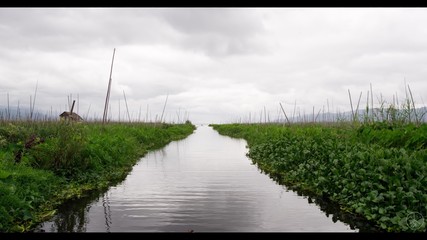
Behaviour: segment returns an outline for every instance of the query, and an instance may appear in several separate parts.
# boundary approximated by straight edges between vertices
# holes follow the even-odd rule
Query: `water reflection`
[[[94,200],[97,200],[99,193],[93,193],[89,196],[78,200],[81,201],[71,201],[67,202],[60,207],[57,214],[49,224],[45,224],[45,231],[52,232],[86,232],[86,225],[88,222],[87,214],[91,207],[90,203]]]
[[[339,221],[348,224],[352,230],[357,230],[360,232],[383,232],[385,231],[375,226],[375,223],[371,222],[364,218],[347,212],[342,211],[339,205],[332,202],[322,197],[316,196],[308,192],[295,187],[287,187],[287,191],[291,191],[295,192],[299,196],[306,198],[309,204],[314,204],[319,206],[320,210],[324,213],[326,217],[330,217],[334,223]],[[259,169],[260,172],[268,175],[272,179],[279,184],[284,185],[281,176],[276,174],[265,173],[263,170]]]
[[[123,182],[102,193],[94,193],[88,197],[66,203],[52,220],[41,225],[40,229],[51,232],[184,232],[192,231],[201,232],[319,232],[326,231],[333,232],[366,230],[363,225],[350,220],[325,201],[304,195],[297,191],[292,191],[276,182],[272,177],[262,173],[246,156],[247,149],[245,141],[222,136],[210,128],[204,126],[198,128],[194,134],[183,140],[171,143],[163,149],[147,154],[133,169]]]
[[[110,224],[112,224],[111,215],[110,204],[109,206],[108,192],[107,192],[103,195],[102,200],[102,205],[104,209],[105,222],[106,232],[110,232]]]

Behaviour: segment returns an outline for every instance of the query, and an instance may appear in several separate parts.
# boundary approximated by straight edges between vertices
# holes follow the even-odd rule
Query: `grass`
[[[45,122],[1,121],[0,126],[0,232],[28,232],[38,224],[48,219],[55,214],[56,207],[66,200],[80,197],[94,190],[103,189],[124,179],[138,159],[150,150],[159,148],[174,140],[182,139],[192,133],[196,127],[189,122],[184,124],[114,123],[103,124],[97,123],[74,123],[66,121],[56,122]]]

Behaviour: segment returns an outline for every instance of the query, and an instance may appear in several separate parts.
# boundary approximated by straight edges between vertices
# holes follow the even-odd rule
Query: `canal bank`
[[[123,182],[87,199],[67,203],[52,220],[42,224],[39,229],[48,232],[227,232],[358,232],[357,228],[350,223],[343,222],[324,205],[320,206],[311,199],[288,189],[263,173],[246,157],[247,149],[245,140],[221,136],[209,126],[198,126],[194,133],[185,139],[169,143],[165,148],[149,153],[140,160]]]

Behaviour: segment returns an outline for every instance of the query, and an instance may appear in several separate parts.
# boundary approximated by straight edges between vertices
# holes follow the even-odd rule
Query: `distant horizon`
[[[314,115],[315,121],[313,121],[313,113],[306,113],[305,115],[297,116],[287,116],[291,123],[304,123],[304,118],[308,122],[316,122],[320,123],[325,122],[336,122],[342,120],[351,121],[352,111],[322,112],[318,110]],[[248,118],[244,118],[245,116],[239,118],[234,121],[222,122],[209,122],[193,121],[189,119],[177,121],[177,119],[165,119],[164,123],[183,123],[188,120],[195,125],[222,124],[235,123],[287,123],[285,115],[272,117],[266,119],[262,116],[258,115],[256,120],[254,117],[251,122]],[[18,106],[9,106],[11,113],[10,120],[25,120],[29,118],[30,112],[30,107],[19,107],[21,118],[17,119],[17,115]],[[64,112],[70,112],[65,110],[60,112],[52,111],[52,115],[49,113],[44,113],[38,112],[36,108],[32,116],[35,116],[35,121],[43,120],[43,118],[50,120],[58,120],[61,118],[58,116]],[[423,122],[427,122],[427,106],[416,108],[416,111],[423,114],[421,121]],[[102,118],[101,114],[98,114],[98,118],[86,118],[80,113],[72,111],[83,117],[84,121],[91,122],[102,122]],[[125,112],[119,122],[119,118],[109,119],[107,121],[116,123],[118,122],[125,123],[129,122]],[[0,120],[6,120],[7,106],[0,105]],[[138,119],[131,119],[131,123],[155,123],[155,119],[149,119],[149,121],[142,119],[138,121]],[[365,107],[357,111],[360,122],[363,120],[363,115],[366,111]],[[378,107],[373,110],[378,112],[381,108]]]

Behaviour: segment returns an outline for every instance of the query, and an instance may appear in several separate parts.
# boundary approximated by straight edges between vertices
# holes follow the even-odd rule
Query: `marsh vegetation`
[[[193,132],[196,127],[189,122],[182,124],[152,123],[112,123],[104,124],[93,122],[79,123],[71,121],[0,121],[0,232],[25,232],[54,215],[56,207],[67,200],[81,197],[93,190],[104,189],[124,179],[138,159],[150,150],[160,148],[171,141],[184,138]]]

